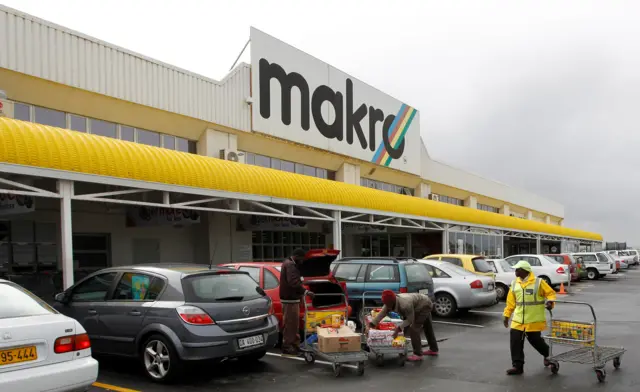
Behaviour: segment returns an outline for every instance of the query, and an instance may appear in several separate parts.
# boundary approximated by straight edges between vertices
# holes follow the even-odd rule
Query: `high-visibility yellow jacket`
[[[547,326],[544,320],[532,322],[525,322],[527,317],[527,310],[525,305],[522,313],[518,312],[520,314],[524,313],[525,320],[521,317],[514,317],[511,322],[511,328],[523,331],[536,332],[544,331]],[[538,291],[536,297],[550,301],[556,301],[556,292],[542,279],[539,284]],[[524,292],[528,287],[531,291],[536,286],[536,276],[531,272],[524,281],[517,277],[514,283],[516,290]],[[516,310],[516,306],[523,306],[517,303],[515,294],[511,288],[507,297],[506,306],[504,312],[504,317],[510,318]],[[533,307],[537,306],[537,309],[529,308],[538,316],[541,311],[544,316],[544,304],[539,305],[532,305]],[[540,317],[533,317],[536,319]]]

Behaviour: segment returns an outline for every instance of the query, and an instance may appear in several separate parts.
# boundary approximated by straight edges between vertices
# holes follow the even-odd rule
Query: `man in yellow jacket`
[[[509,321],[511,317],[510,346],[513,367],[506,371],[508,375],[519,375],[523,373],[524,359],[524,343],[525,335],[529,342],[544,358],[544,367],[549,366],[549,348],[540,333],[546,329],[546,309],[552,309],[556,296],[555,292],[542,278],[536,278],[529,263],[521,259],[514,267],[516,278],[512,283],[507,299],[504,315],[504,327],[509,328]]]

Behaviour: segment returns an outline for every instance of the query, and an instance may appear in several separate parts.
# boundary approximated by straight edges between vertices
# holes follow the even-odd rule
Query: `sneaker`
[[[409,355],[406,359],[407,361],[412,362],[418,362],[422,361],[422,356],[420,356],[413,354],[415,355]]]
[[[430,356],[437,356],[440,354],[436,351],[428,350],[424,350],[426,351],[423,351],[423,355]]]
[[[514,367],[507,370],[506,373],[508,375],[521,375],[523,374],[523,370],[522,368],[518,368]]]

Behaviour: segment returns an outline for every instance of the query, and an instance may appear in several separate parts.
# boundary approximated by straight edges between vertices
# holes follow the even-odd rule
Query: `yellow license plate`
[[[5,365],[24,362],[37,360],[37,351],[36,346],[28,346],[6,350],[0,350],[0,366]]]

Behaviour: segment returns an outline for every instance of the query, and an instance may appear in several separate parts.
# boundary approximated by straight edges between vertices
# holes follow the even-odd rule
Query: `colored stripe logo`
[[[389,143],[393,149],[397,149],[403,141],[408,130],[417,112],[417,110],[405,104],[402,104],[391,125],[388,131],[389,138]],[[383,140],[376,151],[371,162],[375,163],[379,165],[388,166],[391,162],[393,160],[386,149]]]

